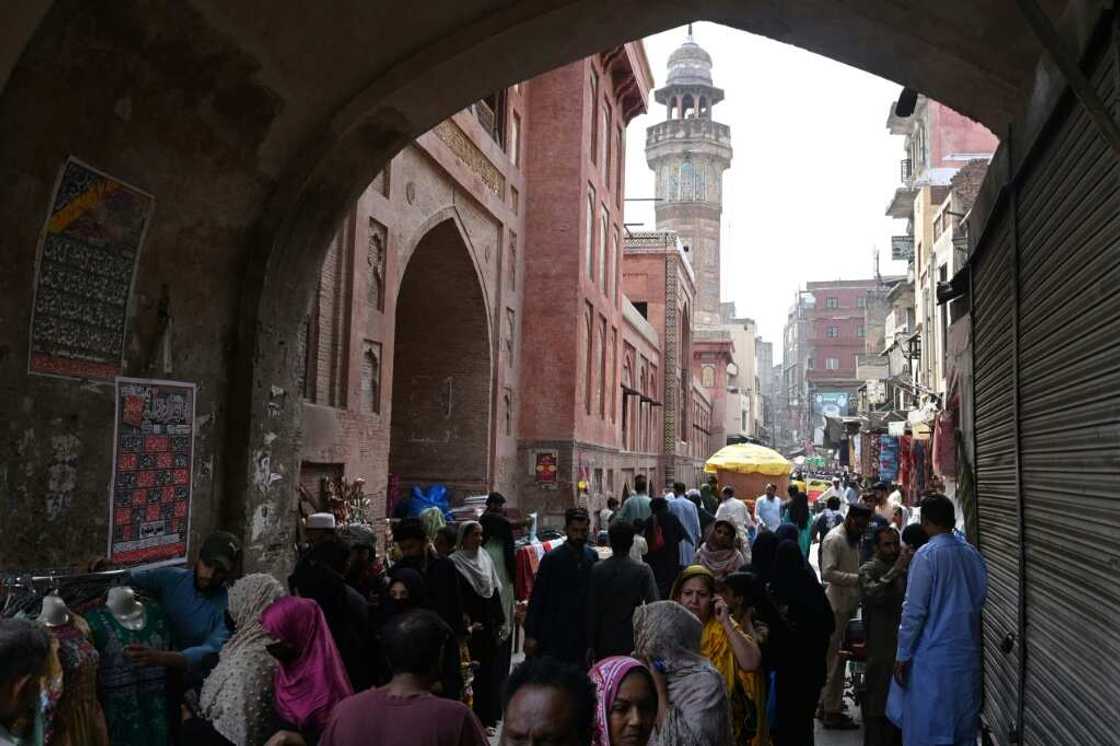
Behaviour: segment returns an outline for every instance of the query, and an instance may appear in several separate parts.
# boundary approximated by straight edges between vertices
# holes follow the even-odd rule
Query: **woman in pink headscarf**
[[[612,656],[599,661],[590,671],[589,675],[597,690],[596,720],[592,746],[647,746],[658,715],[658,697],[653,678],[647,668],[639,660],[624,656]]]
[[[266,609],[261,618],[262,627],[276,642],[266,648],[279,662],[275,678],[275,710],[278,717],[303,736],[306,742],[314,742],[327,724],[335,705],[354,693],[322,611],[314,600],[297,597],[283,597]],[[299,743],[293,739],[276,741],[275,737],[270,743]]]

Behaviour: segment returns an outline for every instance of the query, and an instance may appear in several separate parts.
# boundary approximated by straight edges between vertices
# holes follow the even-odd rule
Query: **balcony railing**
[[[903,183],[908,184],[912,181],[914,175],[913,172],[913,160],[908,158],[906,159],[902,159],[900,163],[900,178]]]

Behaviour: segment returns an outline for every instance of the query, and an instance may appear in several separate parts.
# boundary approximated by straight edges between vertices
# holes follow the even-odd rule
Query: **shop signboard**
[[[847,392],[815,392],[813,396],[813,408],[814,414],[831,417],[842,417],[849,415],[848,406],[851,395]]]
[[[558,475],[558,452],[554,451],[537,451],[535,457],[535,463],[534,472],[536,481],[541,484],[556,484]]]

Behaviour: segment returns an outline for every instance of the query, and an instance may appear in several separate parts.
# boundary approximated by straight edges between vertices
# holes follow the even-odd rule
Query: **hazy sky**
[[[724,173],[721,300],[735,301],[739,315],[754,318],[763,338],[774,343],[775,363],[781,358],[781,332],[796,289],[807,281],[870,277],[873,273],[873,249],[879,248],[882,274],[904,274],[906,264],[889,261],[890,235],[904,232],[905,224],[883,216],[899,180],[899,162],[904,156],[902,138],[890,135],[885,126],[888,113],[902,86],[789,45],[715,24],[696,23],[693,38],[713,57],[713,83],[725,91],[725,100],[713,108],[713,119],[730,126],[734,155],[730,168]],[[650,98],[650,113],[633,119],[627,131],[626,197],[654,197],[654,181],[644,156],[645,128],[665,119],[665,108]],[[668,57],[687,37],[683,26],[643,40],[657,88],[665,84]],[[628,202],[625,222],[645,224],[641,229],[655,228],[653,203]]]

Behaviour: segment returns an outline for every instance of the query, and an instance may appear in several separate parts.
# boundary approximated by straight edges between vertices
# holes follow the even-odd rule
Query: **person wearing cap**
[[[149,594],[159,602],[170,622],[173,650],[163,651],[137,645],[129,647],[126,653],[138,665],[155,665],[187,672],[187,684],[200,681],[216,663],[218,654],[230,634],[225,622],[227,603],[226,582],[234,571],[241,549],[236,538],[228,532],[216,531],[205,539],[193,568],[174,566],[131,570],[128,575],[127,583]]]
[[[313,547],[329,539],[335,538],[337,525],[334,514],[326,512],[318,512],[306,517],[305,536],[308,544]]]

